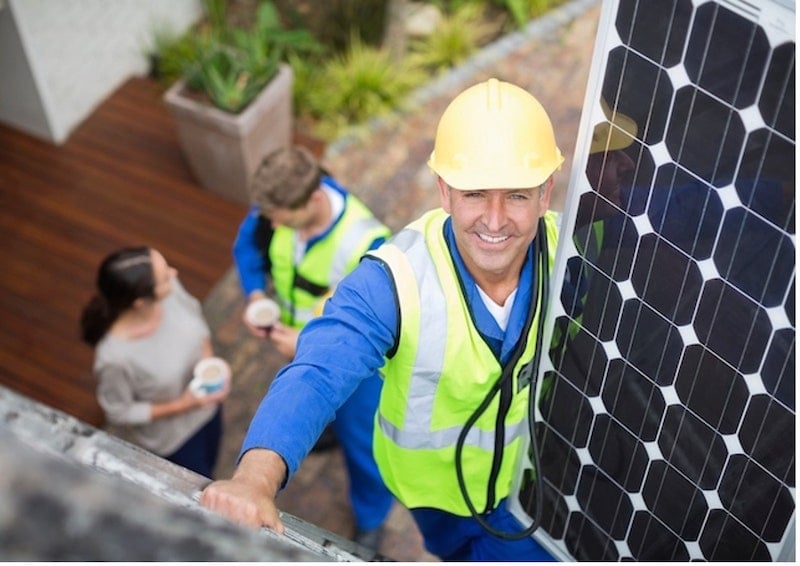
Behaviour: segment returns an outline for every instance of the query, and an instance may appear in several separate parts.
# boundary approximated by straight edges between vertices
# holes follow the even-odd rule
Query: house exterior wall
[[[98,0],[8,0],[0,8],[0,74],[4,79],[0,85],[0,121],[54,143],[63,143],[74,129],[112,92],[129,77],[148,73],[147,51],[152,46],[155,33],[160,30],[183,31],[202,16],[202,0],[118,0],[114,2]]]

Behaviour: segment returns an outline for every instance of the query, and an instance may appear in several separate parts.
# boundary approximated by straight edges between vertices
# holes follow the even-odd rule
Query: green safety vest
[[[295,230],[282,226],[276,227],[268,251],[271,264],[270,272],[277,300],[281,308],[281,322],[299,329],[317,314],[318,303],[351,271],[377,238],[389,238],[390,230],[378,221],[364,204],[351,194],[346,194],[343,212],[326,236],[316,242],[307,250],[299,264],[295,266]]]
[[[396,350],[382,369],[384,380],[374,433],[374,454],[385,483],[400,501],[409,508],[432,507],[461,516],[469,516],[470,512],[459,489],[455,465],[455,447],[461,429],[501,375],[504,369],[476,329],[460,286],[458,275],[443,234],[443,226],[448,214],[440,209],[429,212],[403,230],[388,243],[369,254],[383,260],[394,278],[400,313],[400,333]],[[504,451],[494,481],[490,477],[495,455],[496,430],[500,395],[496,396],[468,434],[462,453],[463,473],[471,501],[478,511],[489,510],[510,493],[521,453],[526,444],[529,387],[519,388],[520,370],[533,359],[541,305],[537,305],[535,316],[522,354],[513,370],[512,396],[504,421]],[[551,250],[556,249],[557,230],[554,213],[545,216]],[[549,259],[551,267],[555,254],[551,251]]]

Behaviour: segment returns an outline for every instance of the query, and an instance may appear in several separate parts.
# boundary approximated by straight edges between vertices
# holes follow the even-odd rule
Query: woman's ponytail
[[[95,346],[106,333],[115,320],[109,311],[108,305],[104,298],[99,294],[93,296],[82,312],[80,322],[82,340],[92,346]]]
[[[123,311],[131,307],[138,298],[153,298],[155,283],[150,248],[146,247],[123,248],[107,256],[101,263],[98,269],[95,294],[83,309],[80,320],[81,337],[83,341],[94,347],[105,335]]]

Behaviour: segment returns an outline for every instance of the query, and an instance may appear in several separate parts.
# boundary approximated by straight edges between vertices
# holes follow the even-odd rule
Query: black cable
[[[549,254],[545,221],[539,219],[536,241],[537,281],[537,299],[542,299],[532,304],[532,309],[536,309],[537,302],[540,307],[537,329],[536,345],[531,363],[531,381],[528,402],[528,424],[534,470],[535,474],[534,478],[536,493],[536,506],[532,523],[522,531],[513,533],[498,530],[488,524],[475,508],[467,490],[463,474],[462,455],[466,437],[476,422],[485,411],[504,383],[513,377],[513,371],[516,361],[512,360],[480,404],[461,429],[455,448],[455,464],[457,477],[462,497],[472,516],[486,532],[494,536],[506,540],[519,540],[531,536],[541,524],[543,500],[543,489],[539,451],[535,431],[535,418],[536,392],[542,349],[545,318],[545,312],[549,299]],[[528,326],[524,332],[530,331]]]

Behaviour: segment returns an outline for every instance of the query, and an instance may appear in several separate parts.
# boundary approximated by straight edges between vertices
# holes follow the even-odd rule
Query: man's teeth
[[[488,243],[493,243],[493,244],[502,242],[508,239],[508,236],[502,236],[494,237],[479,233],[478,235],[480,239]]]

